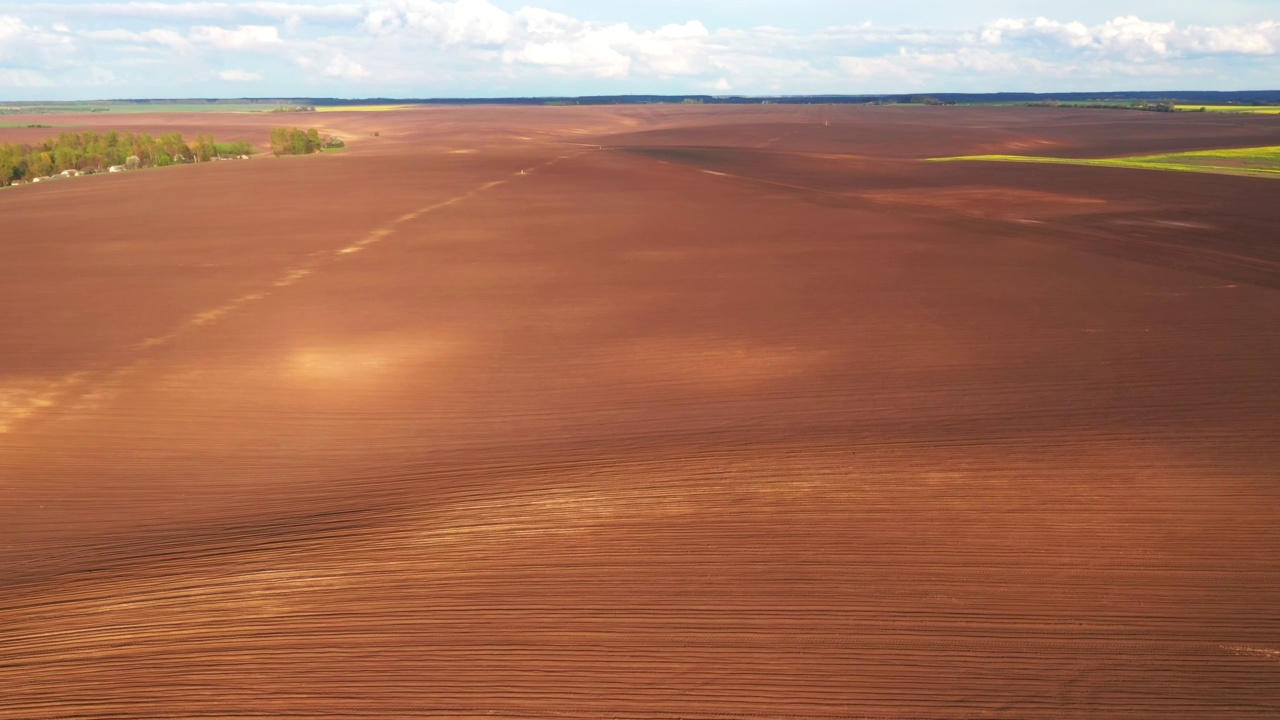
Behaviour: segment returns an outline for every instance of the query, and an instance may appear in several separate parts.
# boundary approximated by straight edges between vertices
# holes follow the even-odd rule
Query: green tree
[[[159,148],[162,156],[166,155],[170,157],[171,161],[176,162],[189,161],[192,156],[191,148],[188,146],[180,133],[174,132],[163,134],[159,139]]]
[[[17,146],[9,145],[0,146],[0,186],[6,186],[10,184],[21,177],[20,171],[18,166],[20,155]]]
[[[165,133],[157,137],[146,134],[112,131],[102,134],[90,130],[81,133],[67,132],[33,145],[0,144],[0,187],[14,181],[49,175],[68,169],[86,169],[120,165],[136,168],[163,165],[221,156],[250,154],[253,150],[249,143],[242,141],[224,144],[217,143],[212,135],[199,135],[194,148],[185,141],[180,133]]]
[[[314,128],[304,131],[298,128],[278,127],[271,130],[271,143],[273,155],[297,155],[308,154],[320,151],[326,146],[318,130]]]
[[[61,171],[71,169],[78,169],[80,155],[74,147],[64,145],[60,143],[53,152],[53,162],[55,171]]]
[[[195,161],[200,162],[204,162],[210,160],[213,155],[213,148],[211,142],[206,142],[205,135],[197,135],[195,144],[192,145],[191,148]]]
[[[288,129],[283,127],[276,127],[271,130],[270,137],[271,150],[274,155],[279,156],[288,152]]]
[[[30,163],[32,174],[38,177],[42,177],[50,175],[54,172],[54,166],[51,154],[47,151],[42,151],[35,154],[32,162]]]
[[[295,128],[290,131],[290,140],[291,154],[298,155],[306,154],[309,152],[308,145],[308,139],[306,134],[300,130]]]

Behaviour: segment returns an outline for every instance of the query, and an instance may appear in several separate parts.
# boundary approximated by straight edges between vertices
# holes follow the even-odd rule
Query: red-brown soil
[[[1055,165],[929,164],[919,158],[1026,146],[1086,154],[1280,143],[1280,118],[1039,109],[658,106],[613,108],[452,108],[300,117],[350,138],[347,152],[84,177],[0,192],[0,718],[1053,718],[1272,718],[1280,714],[1280,249],[1274,180]],[[127,116],[134,128],[263,141],[279,117],[242,115]],[[124,118],[83,118],[106,130]]]

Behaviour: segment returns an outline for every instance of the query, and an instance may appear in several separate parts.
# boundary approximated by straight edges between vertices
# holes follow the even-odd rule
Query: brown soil
[[[918,158],[1042,140],[1055,155],[1280,143],[1279,119],[1031,108],[454,108],[314,116],[352,141],[344,154],[177,167],[14,188],[0,194],[0,718],[483,718],[1268,718],[1280,715],[1280,442],[1280,259],[1273,180],[1055,165],[925,164]],[[179,129],[262,143],[279,117],[239,115],[127,116],[141,130]],[[123,129],[115,117],[83,121]]]

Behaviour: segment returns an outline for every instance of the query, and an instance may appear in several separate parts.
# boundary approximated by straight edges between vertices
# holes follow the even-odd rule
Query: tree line
[[[212,135],[197,135],[195,143],[189,143],[177,132],[161,134],[157,137],[147,134],[113,131],[102,133],[87,131],[83,132],[66,132],[37,144],[0,144],[0,186],[54,175],[69,170],[84,172],[104,171],[114,166],[137,168],[214,160],[251,154],[254,150],[248,142],[217,143]]]
[[[1109,102],[1058,102],[1054,100],[1035,101],[1023,104],[1029,107],[1048,107],[1074,109],[1107,109],[1132,110],[1154,112],[1166,112],[1170,113],[1179,111],[1174,102],[1164,101]]]
[[[345,146],[342,140],[329,135],[321,135],[316,128],[311,128],[305,131],[295,127],[277,127],[272,129],[270,136],[271,148],[273,154],[277,156],[284,155],[305,155],[333,148],[341,148]]]

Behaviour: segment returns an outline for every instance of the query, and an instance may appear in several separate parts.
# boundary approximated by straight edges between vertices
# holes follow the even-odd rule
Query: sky
[[[1280,0],[874,0],[528,0],[405,0],[37,1],[0,0],[0,101],[124,98],[264,97],[478,97],[612,94],[856,94],[941,92],[1280,89]]]

